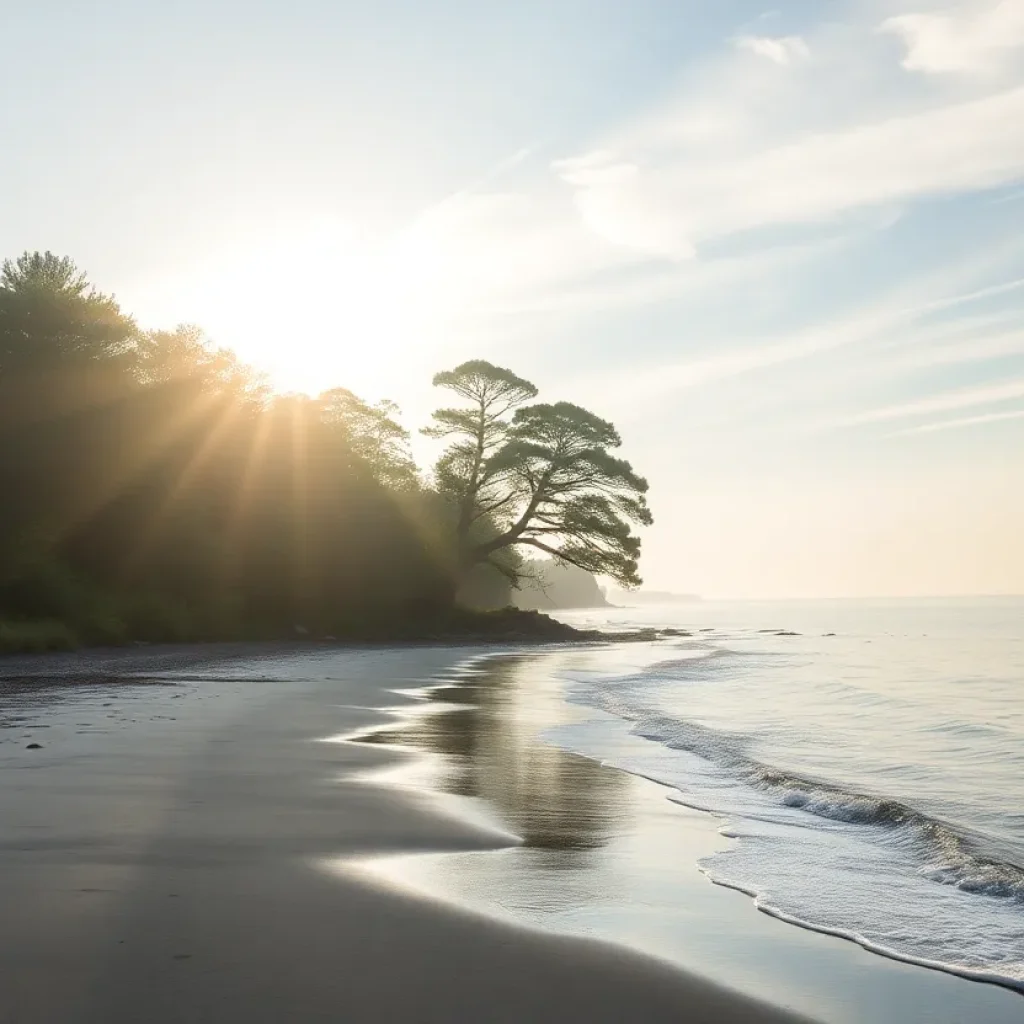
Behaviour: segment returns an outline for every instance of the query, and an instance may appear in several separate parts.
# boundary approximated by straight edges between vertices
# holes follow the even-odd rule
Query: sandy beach
[[[666,963],[611,944],[549,934],[327,869],[337,859],[415,852],[462,852],[508,846],[508,836],[460,817],[416,790],[365,785],[357,775],[398,764],[404,756],[384,745],[322,741],[389,720],[377,708],[403,701],[393,690],[421,686],[468,656],[466,649],[423,649],[256,653],[227,647],[7,660],[0,663],[4,699],[0,732],[0,991],[0,1020],[7,1024],[44,1022],[323,1021],[783,1021],[797,1018]]]

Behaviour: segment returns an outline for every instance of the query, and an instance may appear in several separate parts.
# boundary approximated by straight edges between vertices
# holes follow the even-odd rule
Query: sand
[[[161,1022],[448,1021],[784,1021],[797,1019],[653,958],[616,946],[532,930],[328,870],[338,859],[405,852],[489,849],[508,841],[414,791],[366,785],[357,775],[403,757],[387,747],[322,741],[385,719],[375,708],[396,701],[392,688],[417,685],[467,656],[467,649],[412,648],[309,654],[279,650],[268,660],[232,646],[202,650],[157,650],[0,661],[0,779],[0,1020],[3,1024]],[[168,685],[108,681],[131,672],[173,679]]]

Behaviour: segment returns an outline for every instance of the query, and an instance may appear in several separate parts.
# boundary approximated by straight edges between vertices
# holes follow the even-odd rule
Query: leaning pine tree
[[[491,565],[517,585],[520,579],[521,549],[530,548],[630,588],[639,585],[638,564],[640,541],[632,529],[653,522],[646,500],[647,483],[628,462],[611,454],[622,442],[613,424],[570,402],[528,404],[537,394],[537,388],[508,370],[477,359],[436,375],[433,383],[454,393],[461,401],[459,406],[437,410],[426,434],[449,441],[435,468],[438,487],[455,508],[455,530],[460,570],[465,573],[480,565]]]

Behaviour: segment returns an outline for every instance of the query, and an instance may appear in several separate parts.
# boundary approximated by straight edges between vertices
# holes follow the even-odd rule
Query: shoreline
[[[328,647],[345,649],[372,646],[452,646],[512,643],[527,645],[557,643],[622,642],[685,635],[682,630],[645,628],[615,632],[574,627],[542,611],[521,609],[511,606],[503,609],[481,610],[458,607],[439,617],[413,621],[409,626],[394,625],[391,629],[313,636],[303,626],[296,626],[294,633],[283,636],[264,636],[170,641],[145,637],[125,637],[122,642],[41,646],[28,642],[21,646],[0,646],[0,667],[6,659],[64,655],[71,657],[122,651],[155,649],[198,650],[216,648],[301,650]],[[19,624],[30,628],[34,623],[28,621]]]
[[[1017,983],[1002,976],[983,972],[973,972],[967,969],[959,970],[937,961],[930,961],[902,956],[895,952],[862,939],[855,934],[814,924],[770,908],[763,907],[757,903],[757,892],[732,883],[715,879],[707,876],[712,885],[744,895],[753,900],[759,913],[784,924],[816,934],[848,942],[875,956],[906,966],[937,973],[960,980],[1009,992],[1018,997],[1024,998],[1024,983]],[[714,816],[713,812],[700,812]]]
[[[887,981],[894,988],[920,989],[920,1021],[938,1020],[942,1005],[952,998],[954,1006],[964,1005],[974,1021],[1012,1021],[1019,1017],[1022,990],[1001,978],[958,972],[942,965],[897,957],[846,934],[822,928],[766,910],[755,901],[756,893],[712,879],[700,870],[695,859],[689,867],[711,889],[726,897],[743,894],[746,910],[754,911],[757,918],[785,931],[803,935],[802,941],[789,934],[788,943],[797,955],[808,955],[818,942],[837,945],[837,959],[851,961],[857,970],[897,976]],[[454,867],[446,874],[444,869],[418,870],[413,858],[401,856],[375,870],[373,863],[359,867],[383,884],[406,886],[429,897],[447,899],[460,906],[470,906],[504,920],[523,920],[507,910],[507,891],[503,903],[487,905],[487,899],[465,899],[446,877],[459,875],[459,885],[464,885],[464,874]],[[356,731],[345,739],[351,743],[381,742],[373,737],[383,735],[392,748],[426,756],[419,739],[403,743],[402,734],[415,730],[423,710],[397,705],[389,710],[394,721]],[[626,776],[660,792],[662,801],[702,822],[696,825],[717,834],[725,821],[712,812],[688,807],[685,803],[668,799],[668,792],[679,793],[668,783],[634,774],[576,753],[603,771]],[[416,695],[428,702],[436,691],[473,688],[473,683],[463,676],[423,687]],[[365,781],[387,788],[397,785],[436,790],[438,778],[397,781],[392,772],[378,780]],[[651,945],[636,945],[607,929],[599,936],[660,956],[685,968],[686,962]],[[514,871],[515,854],[529,848],[529,843],[511,844],[504,850],[504,872]],[[581,934],[577,929],[533,921],[529,923],[540,930],[552,930],[560,934]],[[521,652],[508,655],[508,660],[527,659],[542,663],[546,657],[542,652]],[[480,655],[468,669],[467,676],[488,658],[502,660],[501,654]],[[787,936],[766,931],[773,941],[787,941]],[[903,1015],[883,1018],[897,1022],[911,1019]],[[439,859],[454,860],[457,855],[439,855]],[[465,868],[469,858],[463,858],[458,867]],[[948,1020],[960,1020],[955,1010]],[[444,708],[435,708],[434,713],[443,714]],[[462,813],[471,816],[463,806]]]
[[[171,667],[172,654],[141,658],[166,686],[137,686],[138,652],[125,652],[120,681],[62,688],[59,702],[40,702],[34,687],[1,737],[0,760],[12,781],[0,791],[0,895],[7,911],[0,925],[0,977],[6,994],[0,1022],[237,1020],[257,1024],[286,1020],[562,1021],[566,1019],[792,1023],[797,1018],[621,945],[534,932],[445,905],[339,878],[309,866],[313,860],[435,851],[470,853],[494,848],[496,838],[479,825],[440,812],[430,797],[353,782],[361,772],[399,767],[409,758],[368,744],[325,744],[322,739],[387,719],[402,695],[458,668],[472,648],[387,648],[205,659],[197,653]],[[73,657],[56,673],[38,663],[32,679],[73,679]],[[25,751],[22,741],[45,729],[44,748]]]

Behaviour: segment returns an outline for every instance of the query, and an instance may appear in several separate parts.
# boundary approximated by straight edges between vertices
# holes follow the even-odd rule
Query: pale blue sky
[[[0,70],[0,254],[42,247],[70,254],[148,327],[195,321],[291,389],[348,385],[370,397],[395,397],[413,427],[430,409],[429,374],[470,355],[491,358],[535,379],[545,395],[583,402],[620,423],[628,456],[650,478],[657,523],[647,535],[643,571],[652,585],[739,596],[1024,592],[1024,0],[787,0],[774,4],[685,0],[429,0],[151,3],[41,1],[16,7],[0,0],[6,55]]]

